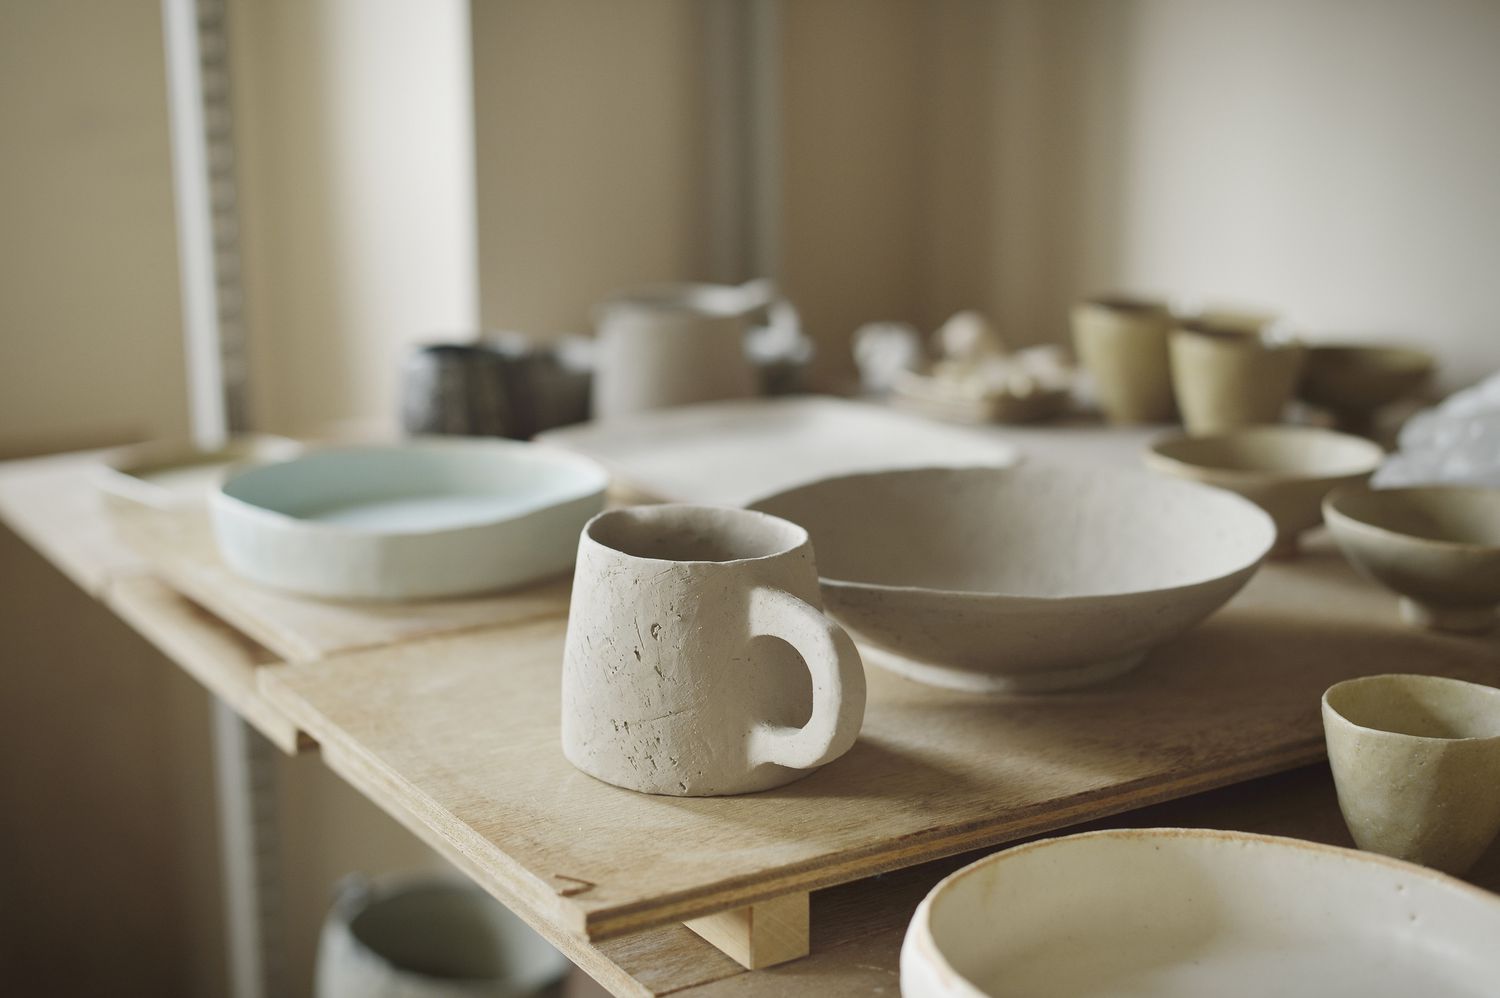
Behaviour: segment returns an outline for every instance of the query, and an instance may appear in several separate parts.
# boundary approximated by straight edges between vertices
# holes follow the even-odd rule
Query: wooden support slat
[[[686,926],[748,969],[754,970],[777,965],[808,955],[810,951],[809,918],[810,896],[806,891],[687,921]]]

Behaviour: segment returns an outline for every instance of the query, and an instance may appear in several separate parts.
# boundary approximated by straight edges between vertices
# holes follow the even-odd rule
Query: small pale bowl
[[[1366,481],[1385,457],[1381,447],[1362,438],[1310,427],[1269,426],[1248,428],[1210,436],[1177,435],[1155,442],[1145,454],[1146,466],[1160,472],[1230,490],[1256,503],[1270,515],[1277,526],[1277,542],[1270,555],[1275,559],[1296,556],[1301,533],[1322,524],[1322,501],[1334,487]]]
[[[1363,486],[1346,486],[1332,492],[1324,502],[1324,517],[1337,544],[1357,570],[1399,594],[1402,618],[1419,627],[1462,633],[1484,633],[1497,624],[1496,607],[1500,602],[1500,489],[1448,486],[1376,490]]]
[[[1249,581],[1276,536],[1271,519],[1253,504],[1228,492],[1139,472],[1026,463],[1013,468],[933,468],[861,474],[823,480],[761,500],[752,507],[800,523],[812,536],[826,608],[863,644],[867,661],[920,681],[975,693],[1037,692],[1083,686],[1118,676],[1139,664],[1149,650],[1179,635],[1215,611]]]
[[[1500,689],[1443,677],[1398,674],[1358,678],[1333,685],[1322,697],[1322,712],[1328,753],[1343,816],[1354,840],[1361,848],[1460,875],[1472,866],[1500,832]]]
[[[1345,344],[1309,347],[1297,393],[1299,399],[1332,411],[1340,426],[1355,429],[1367,428],[1374,411],[1415,393],[1429,377],[1435,365],[1434,357],[1428,352],[1405,347]]]
[[[987,857],[942,880],[916,909],[899,957],[903,998],[979,998],[983,996],[1154,998],[1330,998],[1471,998],[1494,994],[1500,971],[1500,897],[1447,876],[1385,857],[1293,839],[1213,830],[1160,828],[1101,831],[1031,842]]]

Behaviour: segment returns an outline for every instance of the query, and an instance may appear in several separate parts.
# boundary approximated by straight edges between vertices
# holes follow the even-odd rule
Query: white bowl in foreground
[[[759,501],[752,507],[797,522],[811,534],[826,607],[870,652],[867,661],[932,684],[975,692],[1031,692],[1082,686],[1126,672],[1140,662],[1148,650],[1184,632],[1220,607],[1249,580],[1276,539],[1269,516],[1247,500],[1221,490],[1136,471],[1026,463],[1012,468],[933,468],[851,475],[796,488]]]
[[[591,460],[536,445],[495,439],[426,439],[401,445],[328,449],[281,463],[253,468],[232,476],[212,499],[214,534],[224,561],[239,575],[271,587],[314,597],[371,600],[404,600],[445,597],[508,588],[564,572],[573,562],[582,525],[601,508],[608,475]]]
[[[1500,897],[1410,863],[1294,839],[1199,829],[1145,829],[1095,832],[1034,842],[994,854],[947,877],[920,904],[907,931],[900,958],[903,998],[968,998],[1021,995],[1031,998],[1176,998],[1276,996],[1280,998],[1476,998],[1494,994],[1500,973]]]

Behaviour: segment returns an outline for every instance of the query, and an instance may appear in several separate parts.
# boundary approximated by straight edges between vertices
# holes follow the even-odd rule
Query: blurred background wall
[[[1449,385],[1500,368],[1489,276],[1500,271],[1500,114],[1500,6],[1486,0],[753,0],[773,31],[776,174],[768,183],[778,273],[820,345],[819,380],[833,386],[849,373],[848,337],[862,321],[900,318],[929,329],[959,307],[988,309],[1015,344],[1064,339],[1070,300],[1102,288],[1154,290],[1189,302],[1228,301],[1279,307],[1317,334],[1355,333],[1409,340],[1437,350]],[[713,276],[711,67],[703,55],[714,3],[673,0],[232,0],[230,7],[252,413],[257,428],[302,434],[342,422],[392,424],[398,361],[411,342],[506,327],[545,337],[588,328],[591,304],[621,286]],[[193,684],[6,534],[0,543],[1,632],[8,636],[1,672],[0,820],[0,953],[6,965],[83,993],[212,995],[222,972],[206,698]],[[156,0],[0,0],[0,457],[187,432],[160,8]],[[306,757],[280,765],[291,977],[305,985],[330,885],[343,871],[432,865],[434,856]]]

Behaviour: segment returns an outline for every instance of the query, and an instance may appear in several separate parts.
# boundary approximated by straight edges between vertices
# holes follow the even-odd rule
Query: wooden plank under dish
[[[572,768],[562,755],[559,742],[560,668],[565,622],[559,617],[513,628],[477,631],[261,672],[266,696],[323,745],[330,764],[381,805],[460,856],[483,885],[536,918],[597,940],[901,868],[1312,763],[1324,756],[1318,698],[1328,685],[1347,677],[1391,671],[1425,672],[1500,684],[1500,638],[1471,639],[1414,631],[1397,622],[1392,595],[1358,577],[1324,541],[1296,563],[1268,565],[1230,605],[1203,625],[1153,655],[1139,671],[1107,685],[1065,694],[987,698],[930,688],[872,668],[864,732],[852,752],[802,781],[764,793],[730,798],[686,799],[641,795],[602,784]]]

